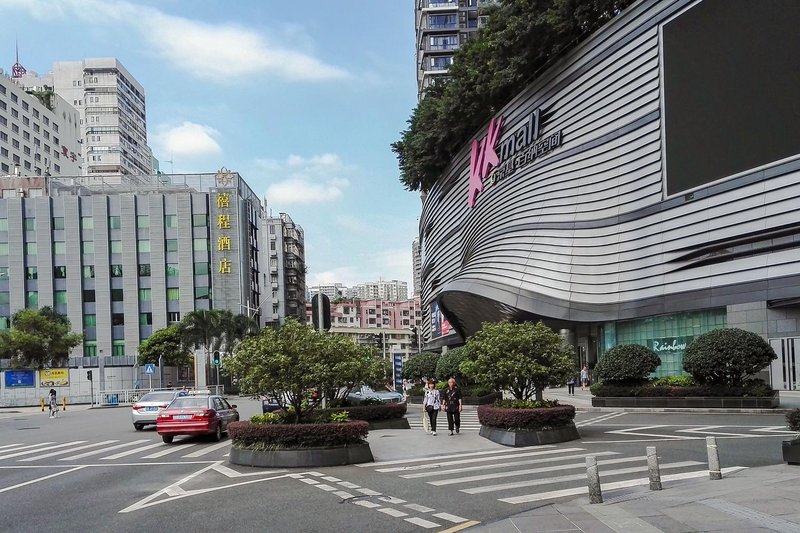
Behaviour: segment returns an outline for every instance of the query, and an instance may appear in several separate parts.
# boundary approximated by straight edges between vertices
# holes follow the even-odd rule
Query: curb
[[[740,409],[734,408],[622,408],[600,407],[576,407],[576,412],[595,413],[626,412],[629,413],[673,413],[706,414],[779,414],[784,415],[793,409],[787,408],[761,409],[752,409],[744,408]]]

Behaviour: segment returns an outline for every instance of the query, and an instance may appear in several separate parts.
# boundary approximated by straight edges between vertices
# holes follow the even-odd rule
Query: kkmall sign
[[[484,190],[486,178],[491,178],[492,183],[503,179],[524,168],[561,145],[562,139],[561,129],[542,139],[541,129],[542,121],[542,109],[537,107],[528,117],[519,128],[500,143],[500,137],[504,126],[503,117],[492,118],[486,136],[481,140],[473,140],[471,149],[468,203],[470,208],[474,207],[478,194]]]

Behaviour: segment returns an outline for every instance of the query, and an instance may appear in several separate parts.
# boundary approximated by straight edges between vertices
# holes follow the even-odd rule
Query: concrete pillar
[[[595,504],[603,503],[602,492],[600,483],[598,466],[596,456],[586,456],[587,475],[587,479],[590,503]]]
[[[709,469],[709,475],[711,480],[718,480],[722,478],[718,449],[715,436],[708,436],[706,439]]]
[[[646,450],[649,478],[649,484],[650,490],[662,490],[662,487],[656,447],[647,447]]]

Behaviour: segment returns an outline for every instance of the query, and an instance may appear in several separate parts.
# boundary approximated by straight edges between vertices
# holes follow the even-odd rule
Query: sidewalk
[[[547,505],[494,523],[477,526],[468,530],[475,533],[566,532],[684,532],[707,531],[746,532],[765,531],[800,532],[800,466],[776,465],[743,470],[727,475],[722,480],[712,481],[708,479],[666,483],[663,491],[650,491],[646,488],[620,490],[606,493],[604,504],[589,505],[588,496],[565,503]]]

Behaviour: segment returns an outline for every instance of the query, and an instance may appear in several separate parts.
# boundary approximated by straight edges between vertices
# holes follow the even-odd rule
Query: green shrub
[[[486,396],[492,394],[496,392],[492,386],[488,385],[473,385],[462,388],[462,392],[463,396],[478,397]]]
[[[361,400],[359,404],[360,405],[364,406],[377,405],[382,405],[383,403],[380,399],[376,398],[366,398],[362,400]]]
[[[661,363],[660,358],[650,349],[640,345],[630,344],[616,346],[608,351],[598,362],[594,369],[594,378],[596,382],[613,383],[635,383],[644,381]]]
[[[441,391],[442,391],[449,386],[448,385],[447,381],[440,381],[435,384],[435,389]]]
[[[446,381],[451,378],[455,378],[457,382],[460,386],[466,383],[466,379],[460,369],[462,362],[467,359],[467,352],[461,347],[450,349],[439,358],[437,363],[435,377],[440,380]]]
[[[250,417],[250,422],[257,425],[264,424],[276,424],[283,423],[285,417],[283,414],[276,412],[267,413],[254,415]]]
[[[407,391],[407,395],[412,396],[423,396],[424,394],[424,387],[421,385],[414,385]]]
[[[793,431],[800,432],[800,409],[793,409],[786,413],[785,417],[786,423],[788,428]]]
[[[334,412],[330,414],[330,418],[331,422],[345,422],[349,421],[349,415],[348,411],[342,411],[340,412]]]
[[[695,385],[695,380],[691,376],[683,375],[679,375],[675,376],[668,376],[655,379],[651,382],[652,385],[659,386],[667,386],[682,387]]]
[[[555,407],[559,405],[558,400],[543,400],[539,401],[535,400],[499,400],[494,403],[494,407],[517,409],[531,409]]]
[[[597,383],[591,386],[591,393],[597,397],[767,397],[772,395],[773,391],[767,384],[760,380],[749,380],[740,386],[734,386],[710,384],[699,384],[683,386],[655,385],[651,383],[645,384],[617,384]]]
[[[417,381],[424,379],[431,379],[435,377],[437,364],[441,354],[431,352],[427,352],[414,355],[408,358],[403,365],[402,372],[403,379],[408,379]]]
[[[330,421],[333,413],[346,412],[351,420],[362,420],[366,421],[377,420],[382,420],[396,418],[402,418],[407,412],[407,403],[382,403],[378,405],[360,405],[343,408],[317,409],[315,412],[323,422]]]
[[[518,409],[498,407],[490,405],[480,405],[477,410],[479,420],[482,425],[512,430],[524,429],[535,430],[567,426],[572,425],[575,415],[575,410],[574,406],[567,405],[552,407],[529,409],[522,408]]]
[[[246,421],[240,422],[233,422],[227,427],[233,445],[243,449],[260,450],[338,446],[363,443],[368,433],[368,422],[356,420],[342,423],[330,424],[254,424]]]
[[[722,328],[700,335],[691,342],[684,353],[683,368],[688,372],[700,383],[739,386],[743,384],[747,376],[755,374],[769,365],[777,356],[767,341],[757,334],[736,328]]]

